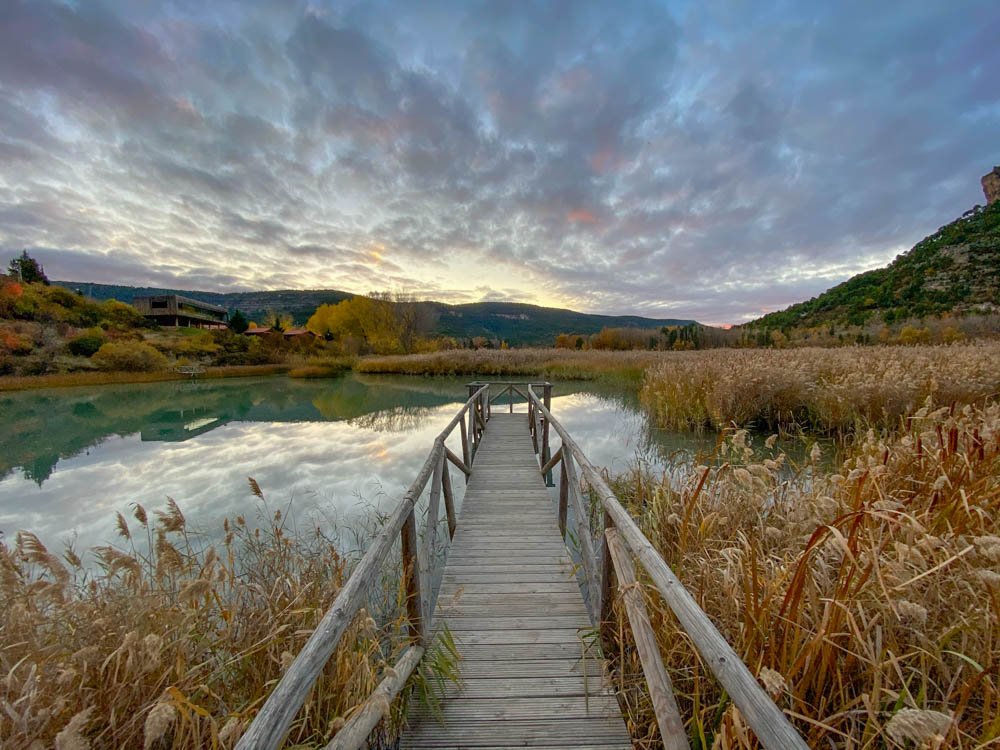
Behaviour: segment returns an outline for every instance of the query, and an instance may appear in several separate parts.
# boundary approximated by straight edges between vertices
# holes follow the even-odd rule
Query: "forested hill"
[[[923,240],[884,268],[862,273],[810,300],[767,315],[747,325],[748,327],[778,329],[820,326],[830,324],[861,326],[877,315],[886,323],[946,313],[961,314],[978,311],[995,312],[1000,306],[1000,201],[985,208],[977,207]]]
[[[543,345],[551,346],[558,333],[593,334],[606,327],[622,327],[652,329],[667,326],[684,326],[695,322],[690,320],[649,318],[637,316],[608,316],[583,313],[570,310],[507,302],[485,302],[457,305],[426,301],[435,321],[434,334],[462,339],[481,337],[506,341],[513,346]],[[130,303],[134,297],[161,294],[180,294],[225,307],[231,311],[238,310],[251,319],[261,321],[269,311],[290,313],[296,324],[304,324],[319,305],[336,303],[355,295],[340,290],[287,290],[226,293],[102,284],[72,281],[53,281],[57,284],[98,300],[114,299]]]

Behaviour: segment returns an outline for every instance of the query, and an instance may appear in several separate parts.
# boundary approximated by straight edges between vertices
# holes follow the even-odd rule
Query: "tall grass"
[[[615,488],[655,546],[813,748],[944,747],[981,748],[998,744],[1000,731],[1000,405],[918,409],[891,438],[868,431],[849,447],[840,470],[828,474],[817,449],[804,466],[790,467],[787,457],[767,445],[754,449],[745,430],[730,433],[712,467],[690,465],[681,479],[653,479],[641,473],[618,478]],[[756,744],[744,722],[651,586],[646,585],[653,623],[695,747],[751,748]],[[639,680],[625,681],[634,734],[646,748],[655,746],[655,725]],[[636,671],[627,636],[618,665],[634,678]]]
[[[116,515],[121,545],[96,548],[94,565],[87,565],[71,547],[58,556],[33,534],[20,531],[13,546],[0,545],[0,624],[3,646],[0,650],[1,737],[5,748],[61,748],[112,747],[149,748],[232,747],[283,671],[297,654],[344,583],[348,565],[335,544],[318,530],[292,534],[278,511],[254,525],[239,517],[225,523],[219,545],[197,544],[179,507],[173,501],[153,516],[136,504],[129,517]],[[392,663],[403,645],[397,583],[388,577],[379,627],[364,609],[351,626],[292,725],[288,743],[306,747],[323,745],[376,685],[385,666]]]
[[[642,352],[578,351],[558,349],[532,349],[498,350],[481,349],[477,350],[449,350],[423,354],[392,356],[366,357],[357,361],[353,367],[359,372],[385,374],[477,376],[499,378],[521,378],[544,377],[570,380],[604,378],[613,378],[639,381],[648,367],[661,360],[666,355],[655,352]]]
[[[941,404],[979,402],[1000,392],[1000,342],[907,347],[861,347],[836,349],[746,350],[727,349],[671,353],[660,358],[646,373],[640,396],[658,426],[673,429],[723,429],[733,425],[761,429],[808,430],[826,433],[849,432],[860,426],[894,427],[900,417],[919,407],[928,396]]]
[[[191,377],[171,370],[151,372],[129,372],[119,371],[107,372],[93,371],[51,374],[34,376],[8,376],[0,377],[0,391],[31,390],[47,388],[155,382],[175,380],[187,380]],[[205,368],[205,372],[197,377],[204,379],[213,379],[235,377],[265,376],[284,373],[290,370],[289,365],[238,365]]]

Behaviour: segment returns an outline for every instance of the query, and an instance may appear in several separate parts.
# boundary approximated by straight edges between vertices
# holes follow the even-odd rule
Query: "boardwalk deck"
[[[604,666],[585,645],[591,641],[591,626],[569,556],[561,538],[555,513],[534,457],[526,415],[501,413],[495,410],[478,451],[463,503],[457,532],[450,548],[438,598],[435,624],[447,623],[462,656],[462,685],[450,688],[443,702],[444,725],[417,706],[401,742],[402,749],[543,747],[608,750],[632,747],[616,698],[607,687]]]

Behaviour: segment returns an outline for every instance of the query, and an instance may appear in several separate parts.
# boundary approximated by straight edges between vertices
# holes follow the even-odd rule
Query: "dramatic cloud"
[[[693,317],[708,322],[736,322],[808,297],[858,271],[881,264],[981,200],[977,179],[1000,160],[995,138],[1000,129],[1000,7],[990,0],[867,3],[581,2],[169,3],[66,4],[11,1],[0,6],[0,249],[7,255],[28,247],[55,277],[208,289],[335,287],[352,291],[394,289],[447,300],[511,298],[601,312]]]

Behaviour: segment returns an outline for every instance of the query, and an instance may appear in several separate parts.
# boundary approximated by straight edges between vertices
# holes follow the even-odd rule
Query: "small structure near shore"
[[[133,298],[133,306],[142,314],[162,327],[191,327],[215,329],[226,328],[228,323],[228,312],[226,308],[179,295],[159,295],[155,296]]]

